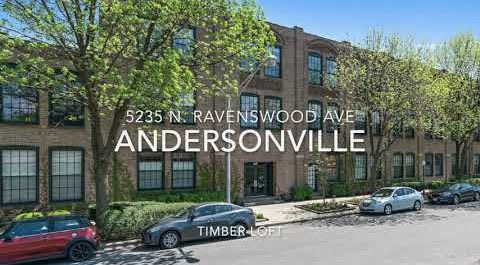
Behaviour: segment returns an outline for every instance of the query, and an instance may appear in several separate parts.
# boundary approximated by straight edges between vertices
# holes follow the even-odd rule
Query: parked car
[[[85,261],[93,256],[94,250],[99,246],[99,239],[94,224],[83,216],[58,216],[46,217],[17,221],[10,223],[0,235],[0,264],[13,264],[21,262],[41,260],[53,258],[66,257],[75,262]]]
[[[465,201],[480,201],[480,187],[476,186],[466,183],[456,183],[458,184],[453,184],[440,189],[433,192],[431,199],[432,203],[443,203],[458,204]]]
[[[392,212],[396,211],[408,209],[412,209],[417,211],[420,210],[424,201],[422,194],[416,190],[408,187],[387,187],[380,189],[374,193],[368,198],[361,201],[359,205],[360,211],[366,213],[383,213],[389,216]]]
[[[143,242],[148,245],[160,246],[167,249],[176,247],[182,242],[200,239],[204,239],[223,236],[246,236],[246,231],[255,226],[255,216],[251,209],[227,203],[203,203],[189,208],[175,216],[161,219],[158,223],[146,229],[143,233]]]

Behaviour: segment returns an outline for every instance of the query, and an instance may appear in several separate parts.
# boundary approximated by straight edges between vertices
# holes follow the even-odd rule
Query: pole
[[[227,152],[227,172],[226,189],[226,193],[227,203],[231,203],[231,152]],[[232,97],[228,96],[227,103],[227,108],[229,112],[231,109],[231,98]],[[231,127],[230,122],[227,121],[228,130],[230,130]]]

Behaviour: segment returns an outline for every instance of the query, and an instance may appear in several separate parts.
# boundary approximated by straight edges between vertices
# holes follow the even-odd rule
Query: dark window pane
[[[181,95],[177,105],[177,111],[175,114],[178,118],[178,122],[174,117],[172,121],[173,123],[186,124],[194,124],[194,117],[193,117],[195,109],[195,92],[192,92]]]
[[[435,176],[443,176],[443,154],[439,153],[436,153],[435,156]]]
[[[240,110],[244,117],[240,117],[240,127],[243,128],[258,128],[258,96],[254,95],[246,94],[242,94],[240,98]]]
[[[36,150],[2,150],[0,154],[1,158],[2,202],[5,204],[20,203],[35,202],[37,199],[37,182],[38,178],[37,169],[37,154]]]
[[[1,114],[0,121],[7,122],[35,123],[38,123],[38,93],[36,90],[29,88],[21,88],[14,86],[6,86],[4,87],[0,87],[0,98]]]
[[[138,189],[142,190],[151,189],[162,189],[163,187],[164,166],[163,163],[163,155],[160,153],[143,153],[139,155],[138,162]]]
[[[51,181],[50,185],[51,201],[74,201],[81,200],[83,197],[84,186],[83,188],[83,151],[79,150],[55,150],[51,152]]]
[[[336,77],[335,79],[337,64],[335,58],[331,57],[330,57],[326,59],[326,83],[328,87],[333,89],[336,88],[337,84]]]
[[[310,101],[308,104],[308,110],[312,112],[313,113],[308,113],[309,116],[308,120],[312,122],[308,122],[308,128],[312,130],[321,130],[322,128],[322,106],[321,102],[315,101]]]
[[[309,54],[308,59],[308,80],[310,84],[317,85],[321,85],[322,79],[322,59],[321,55],[313,54]]]
[[[84,105],[82,101],[78,95],[72,95],[79,89],[79,85],[74,85],[57,89],[49,93],[50,106],[49,111],[49,124],[53,126],[65,125],[80,126],[84,125]]]
[[[281,109],[282,111],[282,103],[281,98],[271,97],[265,97],[265,108],[266,114],[270,115],[265,119],[265,128],[268,129],[281,129],[282,125],[280,121],[277,118],[277,114]]]
[[[354,156],[355,169],[354,170],[354,176],[356,180],[366,180],[367,178],[367,154],[365,153],[356,153]]]
[[[172,154],[172,188],[194,188],[195,180],[195,153],[177,152]]]
[[[267,50],[275,57],[277,62],[276,63],[274,66],[269,65],[265,66],[265,76],[276,77],[281,77],[281,48],[278,46],[274,47],[268,47]]]
[[[393,164],[394,178],[403,178],[403,154],[401,153],[395,153],[393,157]]]
[[[312,164],[308,166],[307,173],[307,185],[311,187],[312,189],[316,191],[317,189],[317,185],[318,173],[319,173],[317,164]]]
[[[425,176],[433,176],[433,154],[431,153],[426,153],[425,156],[425,165],[424,172]]]
[[[195,30],[190,28],[186,28],[179,30],[179,31],[175,36],[173,41],[173,45],[175,49],[181,53],[183,55],[187,55],[191,54],[192,51],[194,46],[195,40]]]
[[[407,153],[405,159],[406,178],[414,178],[415,176],[415,154],[411,153]]]

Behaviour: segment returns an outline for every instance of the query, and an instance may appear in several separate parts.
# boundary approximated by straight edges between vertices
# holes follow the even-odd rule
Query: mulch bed
[[[316,203],[301,205],[296,205],[297,208],[308,211],[318,214],[322,214],[340,212],[352,210],[356,209],[344,203],[328,202],[326,203]]]

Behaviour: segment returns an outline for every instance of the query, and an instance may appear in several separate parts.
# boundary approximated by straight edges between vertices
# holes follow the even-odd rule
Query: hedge
[[[141,191],[136,194],[134,201],[152,201],[169,203],[180,202],[193,202],[197,203],[204,202],[214,202],[225,201],[225,194],[222,192],[170,192],[148,191]]]
[[[439,189],[447,185],[451,185],[452,184],[466,182],[464,183],[469,183],[475,185],[480,185],[480,178],[466,178],[464,179],[459,179],[455,181],[448,181],[448,182],[441,180],[436,180],[428,183],[424,183],[419,181],[405,182],[398,182],[391,185],[396,186],[404,186],[413,188],[417,190],[430,189],[434,190]]]
[[[162,218],[176,214],[185,209],[195,204],[192,203],[164,203],[148,201],[143,202],[119,202],[111,203],[105,217],[105,228],[103,232],[103,236],[106,241],[128,240],[129,239],[139,238],[142,232],[145,228],[158,222]]]

